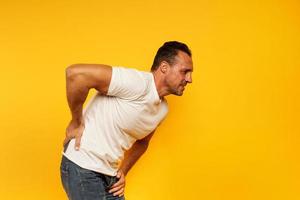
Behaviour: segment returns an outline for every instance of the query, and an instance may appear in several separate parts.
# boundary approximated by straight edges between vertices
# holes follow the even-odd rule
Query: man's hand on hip
[[[84,130],[84,122],[82,119],[80,123],[79,123],[75,121],[71,120],[67,128],[66,129],[66,136],[63,142],[63,146],[68,143],[71,139],[75,138],[75,150],[79,150],[80,145],[80,141]]]
[[[124,195],[125,187],[125,175],[121,169],[119,169],[117,173],[117,178],[119,178],[119,180],[113,185],[111,187],[109,191],[109,193],[113,193],[113,196],[117,196],[118,195],[120,197]]]

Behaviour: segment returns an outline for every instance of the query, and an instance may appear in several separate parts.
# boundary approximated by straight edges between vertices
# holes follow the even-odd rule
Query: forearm
[[[147,149],[148,145],[148,143],[144,143],[142,142],[136,141],[129,150],[125,152],[125,155],[122,163],[120,168],[123,172],[126,175],[131,168],[141,156]]]
[[[72,116],[72,121],[76,122],[76,123],[80,124],[82,119],[82,113],[83,105],[87,97],[89,90],[90,89],[83,84],[79,84],[81,83],[83,78],[84,78],[82,74],[75,73],[71,71],[70,66],[66,71],[66,85],[67,99],[68,103]]]

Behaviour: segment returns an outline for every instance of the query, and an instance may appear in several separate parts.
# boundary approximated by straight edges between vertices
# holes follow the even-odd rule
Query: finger
[[[122,192],[124,187],[125,186],[120,186],[118,187],[117,187],[113,189],[109,190],[109,193],[114,193],[114,194],[120,191]]]
[[[119,179],[116,183],[111,186],[111,188],[117,187],[124,184],[125,182],[125,180],[121,178],[122,179]]]
[[[75,139],[75,150],[79,150],[81,139],[81,134],[79,137],[78,135]]]
[[[71,139],[74,138],[75,138],[74,132],[70,131],[67,131],[66,133],[66,137]]]
[[[120,171],[118,171],[116,176],[118,177],[116,178],[120,178],[122,174],[122,172]]]
[[[121,188],[120,190],[114,193],[113,192],[113,196],[121,195],[123,193],[124,189],[125,188]]]
[[[118,191],[124,187],[122,184],[121,186],[115,187],[114,188],[109,190],[109,193],[112,193]]]

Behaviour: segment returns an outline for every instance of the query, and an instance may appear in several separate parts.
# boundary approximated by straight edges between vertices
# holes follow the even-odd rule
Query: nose
[[[186,82],[191,83],[192,83],[192,78],[191,73],[188,73],[186,76]]]

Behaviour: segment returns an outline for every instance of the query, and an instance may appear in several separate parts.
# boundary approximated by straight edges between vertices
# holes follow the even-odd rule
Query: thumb
[[[120,178],[122,173],[120,170],[117,172],[117,178]]]

